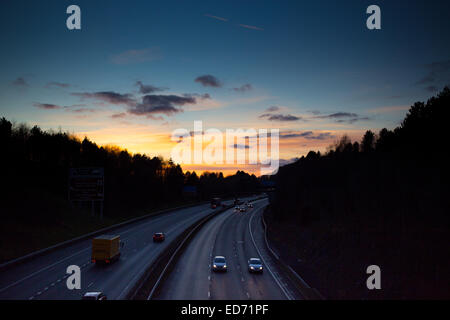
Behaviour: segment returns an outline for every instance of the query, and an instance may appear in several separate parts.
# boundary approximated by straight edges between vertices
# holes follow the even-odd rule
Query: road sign
[[[71,168],[69,172],[69,201],[98,201],[104,199],[104,168]]]

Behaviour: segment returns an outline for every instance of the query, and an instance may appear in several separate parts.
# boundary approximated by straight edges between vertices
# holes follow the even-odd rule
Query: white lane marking
[[[208,276],[208,280],[211,281],[211,276]]]
[[[208,291],[208,297],[209,299],[211,295],[210,292],[211,291]]]
[[[5,287],[0,289],[0,292],[2,292],[7,289],[24,281],[43,271],[44,271],[62,262],[75,256],[88,249],[90,249],[90,247],[88,247],[73,254],[65,258],[50,265],[25,277],[19,280],[18,280],[11,284]]]
[[[250,299],[250,295],[249,292],[246,292],[247,297]]]
[[[258,254],[262,260],[266,267],[269,272],[284,294],[287,298],[289,300],[293,300],[293,299],[274,274],[271,270],[269,266],[266,262],[255,242],[251,228],[251,226],[252,220],[256,211],[254,211],[251,216],[248,223],[250,235],[255,248],[257,250]]]

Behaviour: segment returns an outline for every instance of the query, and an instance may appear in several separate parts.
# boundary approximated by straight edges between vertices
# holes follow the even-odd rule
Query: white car
[[[88,292],[83,295],[82,300],[107,300],[107,296],[104,293],[100,292]]]

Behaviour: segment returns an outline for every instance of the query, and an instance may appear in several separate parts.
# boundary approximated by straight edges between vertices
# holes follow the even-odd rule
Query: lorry
[[[92,263],[104,263],[108,264],[119,259],[120,255],[120,251],[123,246],[123,242],[120,241],[120,235],[102,235],[92,239],[92,252],[91,259]]]
[[[217,207],[221,205],[221,199],[217,197],[213,198],[212,197],[211,203],[211,207],[212,209],[216,209]]]

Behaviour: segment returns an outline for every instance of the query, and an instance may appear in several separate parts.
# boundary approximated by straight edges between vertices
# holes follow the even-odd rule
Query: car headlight
[[[217,267],[214,263],[213,267],[216,268]]]
[[[249,267],[253,270],[255,268],[253,266]]]
[[[259,269],[261,270],[262,269],[262,265]]]
[[[227,268],[227,266],[225,265],[222,267]]]

